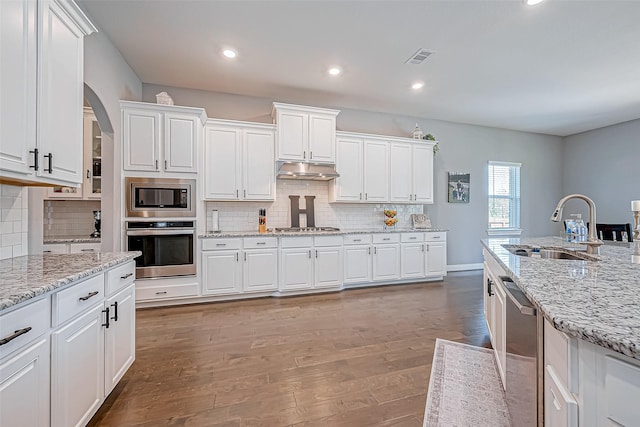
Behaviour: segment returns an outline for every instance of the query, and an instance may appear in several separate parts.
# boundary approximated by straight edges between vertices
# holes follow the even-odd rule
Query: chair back
[[[624,241],[633,242],[633,235],[631,231],[631,223],[621,224],[604,224],[596,223],[596,234],[598,238],[602,240],[617,241]]]

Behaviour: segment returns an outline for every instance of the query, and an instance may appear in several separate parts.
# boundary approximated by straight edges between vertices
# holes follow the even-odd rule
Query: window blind
[[[489,217],[488,225],[489,229],[518,229],[520,226],[520,173],[521,163],[498,162],[490,161],[488,167],[488,199]]]

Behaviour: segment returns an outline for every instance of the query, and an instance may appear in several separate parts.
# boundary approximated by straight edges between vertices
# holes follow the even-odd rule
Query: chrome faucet
[[[587,196],[580,194],[571,194],[562,198],[558,203],[554,212],[551,217],[551,221],[555,222],[559,222],[561,217],[564,206],[567,201],[574,198],[583,200],[589,205],[589,214],[590,218],[589,221],[590,225],[588,233],[588,241],[579,243],[587,245],[587,253],[597,255],[599,254],[599,247],[604,243],[596,237],[596,209],[594,201]]]

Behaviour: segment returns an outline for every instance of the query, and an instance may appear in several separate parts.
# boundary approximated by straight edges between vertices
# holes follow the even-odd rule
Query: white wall
[[[480,239],[486,238],[488,216],[486,178],[487,160],[522,162],[522,227],[526,236],[542,236],[555,233],[556,226],[549,221],[550,214],[562,193],[562,139],[558,137],[411,117],[343,109],[337,119],[338,130],[374,133],[397,136],[410,136],[417,122],[423,131],[434,134],[440,141],[440,151],[435,157],[435,205],[426,205],[425,209],[432,219],[434,227],[450,229],[448,250],[449,264],[473,264],[482,262]],[[166,90],[177,105],[185,105],[205,108],[209,117],[272,123],[270,114],[273,101],[287,102],[287,99],[270,99],[143,84],[143,101],[156,102],[155,94]],[[446,177],[448,171],[471,172],[470,204],[449,204],[446,200]],[[309,105],[331,108],[336,108],[330,105],[317,105],[310,101]]]
[[[564,139],[563,186],[563,194],[582,193],[593,199],[597,208],[597,223],[633,223],[630,200],[640,200],[640,179],[638,175],[640,168],[640,119],[570,136]],[[583,201],[569,201],[564,210],[565,218],[570,212],[582,213],[584,220],[588,222],[588,209]]]

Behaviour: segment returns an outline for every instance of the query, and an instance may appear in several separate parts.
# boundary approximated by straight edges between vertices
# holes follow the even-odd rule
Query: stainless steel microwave
[[[126,191],[126,217],[158,218],[187,217],[196,217],[195,197],[196,191],[196,181],[191,179],[155,178],[127,177],[125,181]]]

